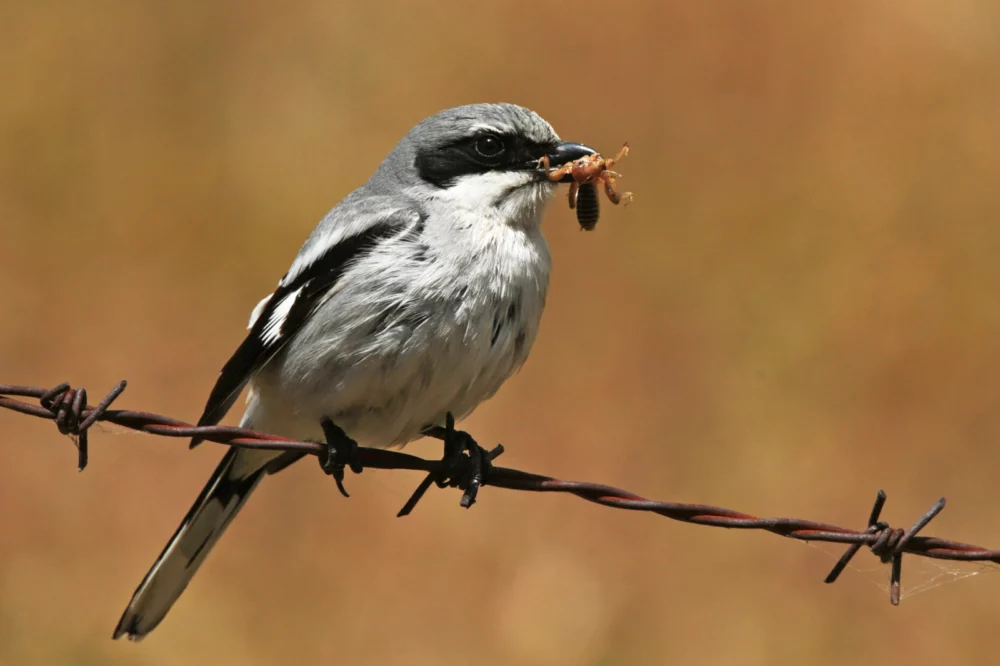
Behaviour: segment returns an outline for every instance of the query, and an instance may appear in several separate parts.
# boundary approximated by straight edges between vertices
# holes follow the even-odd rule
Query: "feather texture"
[[[223,368],[210,394],[198,425],[217,425],[231,408],[241,391],[258,371],[281,349],[334,289],[347,268],[368,253],[379,243],[407,228],[407,224],[419,226],[421,217],[415,210],[405,213],[375,218],[368,226],[358,229],[356,233],[336,239],[321,252],[311,248],[299,255],[307,257],[308,261],[297,261],[279,283],[277,290],[258,306],[252,318],[249,333]],[[202,440],[195,437],[190,446],[197,446]]]

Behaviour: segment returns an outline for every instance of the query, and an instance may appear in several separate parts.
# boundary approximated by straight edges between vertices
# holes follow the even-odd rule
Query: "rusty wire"
[[[568,481],[493,465],[492,461],[504,451],[501,445],[488,452],[475,445],[463,451],[457,468],[453,462],[427,460],[402,452],[355,446],[337,451],[330,436],[337,428],[328,422],[323,424],[329,443],[290,440],[276,435],[230,426],[198,426],[154,413],[109,409],[112,402],[125,390],[126,382],[122,381],[95,407],[88,406],[86,391],[61,384],[50,389],[0,384],[0,407],[57,422],[59,432],[74,437],[78,452],[78,469],[83,470],[88,462],[88,428],[100,420],[154,435],[184,438],[196,437],[236,447],[292,452],[317,456],[324,470],[334,475],[341,490],[344,467],[360,472],[364,467],[426,471],[427,476],[397,515],[406,516],[432,484],[463,488],[462,507],[473,505],[479,487],[486,485],[520,491],[568,493],[588,501],[614,508],[654,513],[677,521],[717,527],[762,530],[796,540],[850,544],[824,581],[833,583],[860,549],[866,545],[883,563],[891,563],[890,600],[894,606],[899,604],[902,555],[907,554],[944,560],[1000,563],[1000,551],[934,537],[917,535],[945,507],[945,498],[940,499],[908,529],[894,528],[879,519],[887,495],[879,490],[865,530],[860,531],[798,518],[763,518],[721,507],[650,500],[630,492],[602,484]],[[436,426],[425,431],[424,435],[446,441],[452,430]],[[10,396],[37,398],[37,406]]]

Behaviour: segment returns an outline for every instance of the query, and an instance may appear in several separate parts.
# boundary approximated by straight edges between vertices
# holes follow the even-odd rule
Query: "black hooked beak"
[[[581,143],[567,142],[560,142],[546,152],[550,169],[555,169],[584,157],[597,154],[597,151]],[[558,181],[564,183],[572,182],[573,179],[571,174],[567,173]]]

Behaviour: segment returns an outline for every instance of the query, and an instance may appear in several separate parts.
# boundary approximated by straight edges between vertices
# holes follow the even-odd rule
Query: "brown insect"
[[[629,154],[629,148],[626,142],[614,158],[605,158],[599,154],[589,155],[552,170],[547,156],[539,159],[539,167],[545,170],[550,180],[558,182],[568,175],[572,178],[568,197],[570,209],[577,209],[578,222],[584,230],[592,230],[596,225],[599,218],[599,197],[596,190],[597,181],[602,182],[605,194],[615,206],[623,200],[627,206],[632,200],[633,196],[631,192],[619,193],[616,187],[616,179],[620,177],[618,173],[610,170],[613,165]]]

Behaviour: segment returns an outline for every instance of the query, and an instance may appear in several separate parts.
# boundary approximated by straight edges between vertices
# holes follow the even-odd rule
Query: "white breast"
[[[448,206],[444,211],[431,206],[423,240],[381,247],[349,269],[320,311],[253,381],[254,394],[247,415],[254,427],[296,438],[320,437],[319,420],[326,415],[361,443],[376,446],[400,445],[419,436],[420,430],[430,424],[441,424],[449,410],[459,419],[495,393],[506,379],[524,363],[536,336],[547,289],[550,266],[548,249],[537,223],[515,227],[497,218],[472,219]]]

